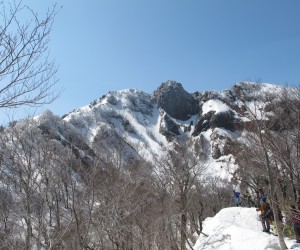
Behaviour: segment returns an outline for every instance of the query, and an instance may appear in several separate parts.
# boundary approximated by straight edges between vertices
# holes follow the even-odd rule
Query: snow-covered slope
[[[128,89],[129,90],[116,91],[112,91],[98,100],[67,115],[64,119],[66,123],[70,124],[83,135],[88,145],[92,145],[97,139],[97,135],[105,134],[106,133],[110,134],[114,131],[124,140],[130,145],[135,148],[147,159],[151,158],[151,155],[156,155],[160,153],[163,147],[166,147],[168,143],[165,137],[158,132],[161,126],[162,112],[153,103],[150,95],[138,90]]]
[[[254,208],[231,207],[223,209],[217,214],[214,217],[206,219],[203,224],[203,234],[201,234],[194,247],[195,250],[261,250],[281,250],[278,241],[278,237],[273,235],[262,232],[262,228],[261,223],[258,219],[258,214]],[[286,244],[289,248],[295,243],[290,239],[286,239]]]
[[[119,145],[117,150],[122,149],[123,162],[140,157],[150,162],[155,158],[161,157],[170,147],[172,141],[181,136],[190,138],[200,145],[200,150],[207,155],[207,164],[210,175],[217,175],[226,179],[230,178],[222,165],[233,170],[237,167],[233,157],[225,149],[230,141],[240,136],[242,124],[248,121],[247,117],[249,113],[244,106],[246,100],[248,107],[253,108],[253,112],[264,109],[268,102],[264,100],[264,94],[269,94],[268,99],[281,89],[277,86],[268,84],[242,83],[235,84],[231,89],[218,92],[214,91],[197,92],[193,94],[187,93],[180,84],[173,81],[166,81],[152,95],[139,90],[132,89],[113,91],[95,101],[64,116],[60,123],[60,128],[46,126],[48,131],[54,131],[56,137],[67,139],[72,138],[72,145],[74,145],[74,137],[78,138],[75,142],[75,146],[80,149],[81,155],[88,154],[87,158],[93,157],[90,153],[95,145],[100,141],[103,154],[108,155],[112,154],[112,147]],[[44,117],[40,120],[50,120]],[[178,117],[185,119],[181,121]]]

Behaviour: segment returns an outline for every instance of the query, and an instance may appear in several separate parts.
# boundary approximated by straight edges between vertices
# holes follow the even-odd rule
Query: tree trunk
[[[26,239],[25,248],[26,250],[30,250],[31,248],[32,232],[32,225],[30,215],[27,215],[29,216],[25,219],[26,223]]]
[[[187,228],[187,214],[186,210],[187,204],[187,196],[185,192],[185,189],[184,189],[180,192],[182,192],[181,197],[181,217],[180,234],[180,248],[181,250],[185,250],[186,248],[187,233],[186,235]]]
[[[260,139],[261,145],[263,149],[266,163],[267,172],[269,181],[270,191],[270,198],[272,207],[274,214],[274,219],[275,223],[278,233],[279,242],[281,250],[285,250],[288,248],[287,247],[284,241],[284,237],[283,232],[281,229],[280,221],[279,219],[277,206],[277,202],[275,199],[275,193],[276,193],[274,180],[271,167],[269,158],[268,153],[263,140],[261,132],[260,133]]]
[[[181,218],[181,231],[180,229],[181,233],[181,248],[179,249],[184,250],[186,249],[186,243],[187,237],[186,233],[187,225],[187,216],[185,211],[182,211]]]

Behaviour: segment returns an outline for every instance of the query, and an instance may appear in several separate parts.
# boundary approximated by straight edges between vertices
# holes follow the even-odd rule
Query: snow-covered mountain
[[[248,110],[264,110],[259,116],[269,115],[266,108],[276,97],[281,88],[270,84],[261,84],[246,82],[237,83],[231,89],[222,91],[210,91],[191,93],[186,92],[181,84],[174,81],[166,81],[160,85],[154,93],[150,94],[134,89],[112,91],[89,104],[65,115],[61,120],[54,123],[50,121],[49,112],[40,117],[41,126],[46,131],[50,132],[54,138],[62,139],[72,145],[83,159],[93,158],[94,154],[92,148],[95,143],[101,141],[103,155],[111,154],[114,149],[122,147],[122,157],[124,162],[129,162],[134,159],[141,157],[151,162],[165,153],[170,147],[171,142],[180,137],[187,137],[193,140],[194,145],[199,145],[199,151],[206,155],[209,173],[229,179],[228,172],[221,166],[225,165],[229,168],[236,168],[235,162],[230,152],[229,147],[231,140],[239,137],[245,128],[249,127],[249,118],[252,114]],[[68,139],[72,137],[72,142]]]
[[[288,94],[286,89],[274,85],[245,82],[237,83],[230,90],[187,93],[181,84],[174,81],[163,82],[152,94],[133,89],[113,91],[85,106],[60,117],[49,111],[32,119],[21,121],[1,130],[0,137],[0,159],[1,164],[0,195],[8,198],[0,199],[1,226],[6,229],[2,237],[8,246],[18,249],[25,243],[28,249],[34,246],[38,249],[122,249],[184,249],[192,246],[200,236],[195,249],[249,249],[240,239],[249,242],[257,238],[263,248],[250,248],[255,249],[276,249],[277,243],[273,237],[260,232],[255,209],[241,208],[220,210],[231,205],[232,188],[238,188],[242,193],[249,189],[255,204],[257,190],[269,180],[264,172],[264,159],[256,141],[246,142],[247,136],[264,135],[263,125],[267,125],[266,133],[275,134],[284,126],[281,132],[291,128],[295,130],[292,123],[279,122],[275,119],[298,121],[298,113],[284,108],[295,101],[282,103],[283,97]],[[295,159],[295,164],[290,161],[287,170],[297,180],[298,159],[292,153],[288,159]],[[293,187],[289,187],[289,197],[293,197]],[[298,137],[298,133],[290,135],[291,141]],[[294,183],[287,179],[284,188]],[[287,200],[286,189],[282,189],[282,194]],[[280,167],[277,160],[284,161],[273,157],[273,161]],[[204,219],[216,214],[215,219]],[[287,137],[282,132],[282,139]],[[276,156],[276,152],[269,155]]]

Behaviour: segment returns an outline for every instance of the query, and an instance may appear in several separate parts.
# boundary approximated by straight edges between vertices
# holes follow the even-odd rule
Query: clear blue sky
[[[234,83],[241,81],[257,81],[287,85],[300,85],[300,0],[294,0],[162,0],[68,0],[23,0],[23,3],[28,5],[40,14],[44,14],[48,7],[57,2],[59,6],[63,6],[55,20],[51,36],[50,50],[59,67],[57,88],[63,88],[64,90],[59,100],[50,105],[44,106],[42,110],[49,109],[59,116],[87,104],[112,90],[135,88],[151,93],[165,80],[175,80],[181,83],[188,92],[208,90],[222,90],[230,88]]]

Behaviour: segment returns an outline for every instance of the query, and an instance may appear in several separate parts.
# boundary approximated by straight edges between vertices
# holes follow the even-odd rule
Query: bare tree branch
[[[28,7],[22,5],[22,1],[14,2],[9,4],[0,1],[0,8],[2,8],[0,15],[2,25],[0,25],[0,108],[13,108],[23,106],[38,106],[44,104],[49,104],[59,97],[59,93],[55,93],[51,90],[57,82],[56,76],[57,68],[54,60],[50,58],[48,45],[50,41],[50,34],[54,19],[57,13],[57,8],[55,4],[52,9],[49,9],[44,18],[40,18],[39,15]],[[21,16],[30,16],[30,20],[23,22]]]

